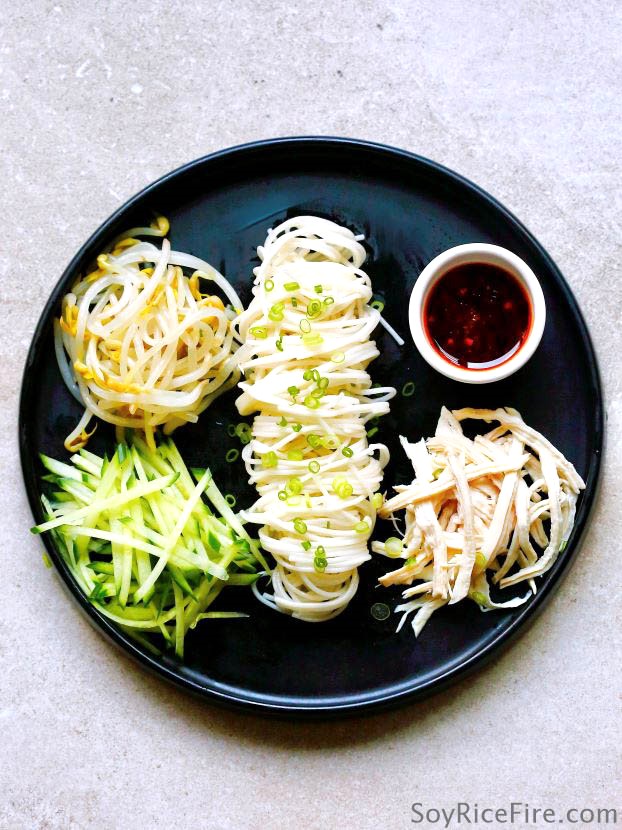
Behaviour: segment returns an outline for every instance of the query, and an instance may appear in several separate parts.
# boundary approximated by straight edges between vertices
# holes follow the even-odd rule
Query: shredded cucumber
[[[111,459],[99,457],[83,449],[72,456],[69,464],[41,456],[46,473],[42,478],[52,485],[50,497],[41,496],[47,520],[32,529],[32,533],[52,532],[59,551],[81,589],[100,611],[134,636],[157,633],[183,658],[185,634],[202,620],[246,616],[237,612],[206,612],[225,585],[253,585],[258,572],[268,569],[255,540],[248,536],[238,516],[231,509],[213,481],[209,468],[190,472],[170,438],[152,450],[136,435],[129,445],[120,443]]]

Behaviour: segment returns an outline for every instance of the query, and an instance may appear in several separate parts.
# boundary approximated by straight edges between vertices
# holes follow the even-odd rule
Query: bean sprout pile
[[[205,281],[216,284],[236,310],[241,304],[229,282],[205,261],[189,254],[173,251],[166,237],[168,222],[161,216],[152,227],[133,228],[116,241],[111,252],[97,257],[97,269],[76,283],[63,300],[61,318],[55,322],[55,346],[59,367],[72,394],[86,409],[83,417],[64,443],[69,452],[82,448],[88,440],[87,426],[94,415],[117,426],[143,429],[150,447],[155,448],[154,429],[161,424],[166,435],[182,424],[195,421],[213,399],[237,383],[240,376],[234,351],[236,347],[230,322],[235,312],[225,307],[220,297],[205,295],[201,290]],[[161,237],[161,248],[149,241],[138,241],[137,236]],[[189,278],[182,269],[194,271]]]
[[[237,403],[241,415],[257,413],[250,438],[242,454],[250,480],[257,488],[260,498],[242,516],[262,526],[259,533],[262,546],[277,561],[272,576],[273,594],[262,593],[253,585],[259,598],[271,607],[311,623],[330,619],[343,611],[357,591],[359,566],[369,559],[368,544],[383,497],[377,492],[389,454],[385,445],[367,442],[377,431],[376,420],[387,412],[395,390],[390,387],[373,388],[366,367],[379,353],[370,336],[380,322],[390,328],[370,304],[372,289],[369,277],[361,268],[367,254],[358,237],[344,227],[317,217],[303,216],[288,220],[269,232],[265,245],[257,249],[261,264],[256,268],[252,302],[234,323],[244,344],[238,354],[245,377]]]
[[[578,494],[586,486],[574,467],[546,438],[525,423],[518,411],[508,408],[494,410],[464,409],[452,411],[442,408],[435,436],[414,444],[402,437],[401,442],[417,476],[411,485],[394,487],[398,494],[384,503],[380,513],[389,518],[397,511],[406,510],[404,539],[392,537],[384,543],[374,542],[372,548],[377,553],[406,560],[402,566],[380,578],[382,585],[408,585],[403,593],[404,603],[395,609],[403,614],[398,631],[410,613],[416,612],[411,624],[417,636],[436,609],[469,597],[484,610],[517,607],[536,593],[535,578],[547,572],[564,550],[573,527]],[[494,584],[503,589],[527,581],[532,591],[499,604],[490,598],[489,570]],[[500,424],[487,433],[471,439],[463,434],[461,421],[470,419]]]

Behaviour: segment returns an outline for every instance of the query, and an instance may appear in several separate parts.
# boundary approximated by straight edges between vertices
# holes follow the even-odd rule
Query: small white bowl
[[[419,352],[429,365],[444,375],[455,380],[473,384],[494,382],[506,378],[518,370],[531,358],[540,342],[544,329],[546,317],[545,301],[541,287],[535,274],[521,258],[503,247],[484,243],[471,243],[450,248],[433,259],[421,272],[412,291],[409,308],[409,320],[412,337]],[[430,341],[425,331],[423,317],[427,298],[431,289],[441,276],[454,267],[465,263],[486,263],[503,268],[517,278],[526,291],[531,307],[531,326],[525,341],[515,354],[502,363],[486,369],[476,369],[460,366],[441,356]]]

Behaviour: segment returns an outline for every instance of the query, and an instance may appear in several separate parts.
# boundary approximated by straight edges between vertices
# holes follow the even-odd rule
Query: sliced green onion
[[[305,397],[303,402],[306,407],[313,410],[320,408],[320,400],[317,398],[309,395]]]
[[[306,551],[308,551],[311,547],[311,543],[307,540],[306,540],[301,543],[302,548]]]
[[[277,303],[272,306],[269,311],[268,316],[271,321],[278,322],[282,321],[284,317],[284,310],[283,303]]]
[[[345,457],[350,458],[353,456],[353,450],[348,446],[342,448],[342,453]]]
[[[330,382],[328,377],[320,377],[320,378],[317,382],[318,387],[323,390],[326,390],[328,387]]]
[[[309,381],[313,380],[313,370],[311,369],[306,369],[303,374],[303,378],[305,381]]]
[[[321,314],[322,308],[322,303],[317,300],[313,300],[308,304],[306,313],[308,318],[312,319],[316,318]]]
[[[281,335],[276,341],[275,345],[276,345],[277,350],[278,350],[282,352],[283,350],[283,336]]]
[[[308,319],[302,319],[300,322],[299,327],[301,331],[304,335],[311,332],[311,325]]]
[[[317,474],[320,470],[320,465],[318,461],[317,460],[313,460],[309,463],[308,468],[312,474]]]
[[[338,477],[334,479],[332,484],[333,490],[338,497],[342,499],[347,499],[352,495],[353,491],[352,485],[345,477]]]
[[[323,286],[320,284],[314,286],[314,289],[316,293],[321,294],[323,290]]]
[[[243,422],[237,424],[235,428],[235,432],[241,443],[244,445],[248,444],[252,438],[252,432],[251,427],[247,424]]]
[[[236,461],[239,457],[240,453],[236,448],[231,448],[226,454],[225,459],[228,463],[232,463]]]
[[[284,427],[287,426],[288,423],[284,416],[283,415],[278,423],[278,426]]]
[[[250,330],[250,334],[254,337],[258,339],[266,339],[268,334],[266,327],[252,327]]]
[[[369,303],[371,307],[381,312],[384,310],[385,304],[382,300],[376,299]]]
[[[295,401],[295,399],[297,395],[300,391],[298,387],[294,385],[288,387],[288,391],[291,396]]]
[[[321,445],[321,436],[311,433],[307,437],[307,443],[314,449],[318,449]]]
[[[287,452],[287,459],[291,461],[302,461],[304,458],[303,451],[296,449],[294,449]]]
[[[384,496],[380,493],[375,493],[372,497],[371,502],[373,507],[377,510],[381,507],[384,501]]]
[[[284,290],[289,291],[293,291],[297,290],[301,287],[300,286],[298,282],[292,281],[294,282],[289,282],[284,284]]]
[[[371,616],[378,621],[383,621],[387,619],[390,615],[390,610],[389,606],[384,603],[377,602],[372,605],[370,611]]]
[[[305,346],[313,346],[320,345],[323,341],[323,337],[319,333],[315,332],[307,333],[302,335],[302,339]]]
[[[321,572],[325,571],[328,563],[326,557],[314,557],[314,567],[316,571]]]
[[[298,306],[298,302],[296,298],[294,297],[291,298],[291,303],[292,307],[296,307]]]
[[[235,437],[236,435],[236,428],[234,424],[229,424],[227,428],[227,432],[230,437]]]
[[[325,395],[325,391],[321,388],[317,387],[317,388],[313,390],[310,394],[311,397],[319,399],[323,397]]]
[[[298,423],[295,423],[291,425],[292,430],[297,433],[301,431],[302,427],[302,424]]]
[[[264,286],[266,292],[271,292],[274,288],[274,284],[273,280],[269,279],[265,281]]]
[[[339,439],[334,435],[326,435],[321,439],[321,443],[323,447],[330,450],[334,450],[338,448],[339,444]]]
[[[264,468],[272,468],[276,467],[278,463],[278,459],[277,455],[274,451],[270,451],[263,454],[261,457],[262,464]]]
[[[277,495],[278,495],[279,500],[284,501],[286,501],[288,496],[285,490],[280,490]]]
[[[302,490],[302,483],[299,477],[291,477],[286,484],[285,488],[287,495],[298,495]]]
[[[409,381],[402,386],[401,394],[405,397],[409,397],[413,395],[415,391],[415,385],[413,381]]]
[[[355,532],[360,534],[367,533],[370,528],[367,522],[363,521],[359,521],[354,527]]]
[[[403,550],[403,541],[397,537],[389,537],[385,543],[385,551],[388,556],[393,557],[399,557]]]
[[[338,364],[344,362],[345,358],[345,356],[344,352],[335,352],[331,357],[331,361]]]
[[[371,438],[378,433],[378,427],[375,426],[371,429],[367,431],[367,435],[370,439]]]
[[[307,526],[305,522],[300,518],[296,518],[293,522],[295,531],[301,535],[307,533]]]
[[[293,496],[288,496],[286,503],[288,506],[293,507],[298,506],[300,502],[300,496],[298,495],[291,495]]]
[[[229,493],[225,495],[225,500],[230,507],[234,507],[236,503],[236,499],[234,495]]]
[[[323,304],[326,308],[327,307],[331,305],[334,304],[335,300],[332,296],[328,296],[323,300]]]

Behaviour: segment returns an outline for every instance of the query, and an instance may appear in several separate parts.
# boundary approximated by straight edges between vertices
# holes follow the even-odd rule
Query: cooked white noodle
[[[238,354],[245,377],[237,404],[241,415],[259,412],[253,422],[252,439],[242,452],[251,483],[255,484],[261,496],[244,517],[262,526],[259,533],[262,545],[277,561],[272,577],[273,595],[256,593],[270,606],[307,621],[322,621],[338,615],[354,597],[358,584],[357,567],[370,558],[367,543],[375,523],[378,498],[372,503],[373,494],[378,490],[389,455],[384,445],[367,443],[366,422],[389,411],[388,401],[396,393],[392,387],[373,388],[366,367],[379,353],[370,337],[379,322],[380,313],[368,305],[372,291],[369,277],[360,269],[366,255],[363,246],[349,230],[324,219],[304,216],[286,221],[269,232],[265,245],[257,249],[262,264],[255,269],[254,299],[235,323],[244,345]]]

